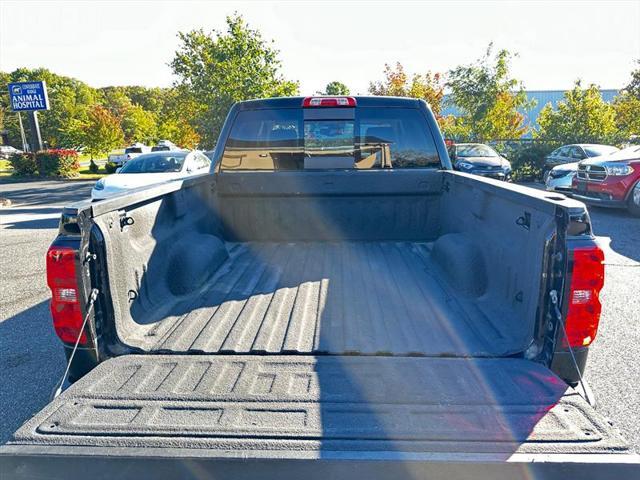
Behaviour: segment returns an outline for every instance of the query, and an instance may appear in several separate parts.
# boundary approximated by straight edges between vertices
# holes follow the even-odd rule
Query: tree
[[[100,88],[101,99],[99,103],[109,110],[112,115],[119,119],[122,119],[133,104],[126,92],[125,87],[116,86],[116,87],[111,86],[109,87]]]
[[[17,118],[11,118],[17,116],[11,114],[11,110],[9,102],[9,96],[3,93],[0,97],[0,129],[3,133],[2,137],[3,141],[7,136],[10,144],[11,142],[18,140],[11,137],[10,130],[15,124],[14,131],[17,130]],[[10,80],[10,75],[4,72],[0,72],[0,88],[3,92],[7,91]]]
[[[199,110],[199,106],[190,94],[182,88],[178,87],[165,91],[163,110],[158,115],[159,122],[158,127],[158,138],[163,139],[167,139],[184,148],[195,148],[200,142],[200,136],[191,123],[192,119],[197,117]]]
[[[637,66],[639,67],[632,71],[631,75],[632,77],[629,84],[624,88],[624,91],[633,96],[637,99],[640,99],[640,59],[636,60]]]
[[[615,122],[618,130],[618,134],[621,139],[628,139],[632,136],[636,135],[640,135],[640,98],[626,91],[624,91],[614,99],[613,106],[615,114]]]
[[[462,123],[471,137],[479,141],[484,141],[492,139],[519,138],[528,130],[522,111],[530,108],[534,105],[528,100],[522,83],[510,76],[510,62],[513,55],[506,50],[499,50],[495,56],[491,55],[494,45],[490,44],[486,51],[485,55],[472,64],[459,66],[449,71],[447,86],[452,90],[448,101],[461,111]]]
[[[424,74],[414,74],[409,80],[409,75],[406,74],[402,65],[398,61],[394,69],[389,64],[385,64],[384,74],[385,78],[384,81],[370,82],[369,87],[369,93],[373,95],[384,96],[388,96],[411,97],[425,100],[438,120],[440,120],[440,115],[443,97],[444,97],[444,82],[441,74],[428,71]]]
[[[227,17],[227,32],[213,31],[207,34],[201,29],[178,34],[181,44],[170,64],[174,74],[179,78],[177,85],[185,91],[198,106],[196,114],[196,129],[202,137],[205,146],[211,147],[215,142],[230,106],[237,101],[265,97],[287,96],[297,94],[299,84],[284,79],[280,72],[281,64],[278,51],[263,39],[259,31],[249,28],[240,14]]]
[[[200,141],[200,137],[193,127],[189,123],[170,118],[167,118],[158,126],[158,138],[169,140],[183,148],[193,149],[197,147]]]
[[[90,155],[92,160],[96,156],[107,153],[112,149],[121,146],[124,142],[124,135],[117,118],[106,108],[100,105],[94,105],[89,110],[87,122],[79,128],[80,135],[80,139],[85,148],[85,151]]]
[[[157,115],[164,109],[167,99],[171,92],[170,88],[151,87],[151,88],[140,86],[127,86],[122,87],[125,93],[131,102],[140,106],[146,111],[153,113]]]
[[[451,115],[448,115],[439,117],[438,123],[444,137],[448,139],[455,139],[457,142],[472,141],[474,137],[473,136],[469,125],[464,118]]]
[[[631,72],[631,79],[629,83],[614,100],[613,105],[615,112],[615,120],[620,138],[625,140],[635,135],[640,135],[640,67]],[[637,64],[640,66],[640,60],[636,60]]]
[[[120,121],[122,130],[124,134],[125,140],[128,143],[140,142],[148,144],[154,142],[157,138],[157,129],[156,118],[154,114],[146,110],[139,105],[134,104],[126,109]]]
[[[338,81],[333,81],[328,83],[325,89],[325,95],[336,95],[334,96],[348,95],[350,94],[350,90],[345,84]]]
[[[13,82],[43,80],[47,85],[50,109],[46,111],[39,111],[38,116],[42,136],[46,144],[52,147],[71,147],[78,146],[65,133],[72,130],[71,125],[78,122],[86,122],[89,106],[99,101],[100,96],[96,89],[77,79],[58,75],[44,68],[33,69],[19,68],[8,74],[2,73],[2,89],[6,92],[6,83]],[[6,112],[6,126],[10,142],[15,145],[21,144],[17,115],[11,112],[7,95],[0,95],[1,108]],[[27,121],[24,126],[28,129]]]
[[[573,89],[565,93],[564,100],[558,103],[555,110],[549,103],[542,109],[538,117],[539,128],[536,137],[559,141],[565,143],[584,142],[602,143],[613,141],[617,133],[615,112],[614,107],[603,100],[598,87],[592,84],[586,89],[581,87],[580,81],[576,81]]]

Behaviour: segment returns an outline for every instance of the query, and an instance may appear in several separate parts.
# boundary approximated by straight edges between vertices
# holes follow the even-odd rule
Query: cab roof
[[[243,101],[236,104],[236,108],[240,110],[247,110],[281,108],[302,108],[302,103],[304,99],[309,97],[298,96],[294,97],[281,97]],[[418,108],[423,101],[411,98],[383,96],[348,96],[355,99],[358,107],[393,107]]]

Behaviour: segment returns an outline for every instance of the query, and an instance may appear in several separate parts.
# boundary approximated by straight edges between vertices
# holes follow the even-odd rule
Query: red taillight
[[[601,310],[599,295],[604,283],[604,253],[598,246],[584,248],[578,248],[574,250],[573,268],[568,303],[567,315],[565,325],[567,336],[563,343],[566,348],[567,344],[572,347],[582,347],[590,345],[596,336]]]
[[[306,108],[311,107],[356,107],[356,99],[352,97],[305,97],[301,106]]]
[[[68,343],[75,343],[83,323],[82,309],[80,305],[76,275],[75,258],[75,250],[69,247],[59,246],[52,246],[48,249],[46,262],[47,272],[47,283],[52,292],[52,297],[50,306],[55,332],[62,341]],[[83,331],[79,344],[85,344],[87,340]]]

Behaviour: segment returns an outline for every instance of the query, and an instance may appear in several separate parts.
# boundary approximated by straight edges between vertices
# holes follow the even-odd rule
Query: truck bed
[[[378,354],[383,355],[476,355],[505,354],[518,351],[527,333],[501,318],[498,312],[488,313],[471,300],[467,300],[443,280],[438,267],[430,258],[430,244],[415,242],[250,242],[227,244],[229,258],[208,283],[208,287],[174,306],[168,314],[146,331],[142,344],[155,351],[189,352]]]
[[[101,251],[102,277],[96,284],[108,306],[101,339],[116,352],[183,353],[355,354],[370,355],[480,357],[512,356],[539,347],[541,305],[546,249],[555,232],[556,205],[547,199],[533,198],[529,192],[438,171],[415,172],[398,170],[391,172],[296,172],[280,175],[252,172],[197,178],[183,188],[168,184],[157,188],[166,194],[138,201],[115,198],[91,205],[91,222],[96,226],[94,251]]]

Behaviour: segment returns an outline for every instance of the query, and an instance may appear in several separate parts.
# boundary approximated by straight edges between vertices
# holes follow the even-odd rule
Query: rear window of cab
[[[361,107],[357,108],[340,108],[314,109],[305,113],[305,109],[276,109],[248,110],[239,112],[235,119],[225,146],[220,166],[220,171],[269,171],[410,168],[439,168],[441,163],[425,117],[418,109]]]

